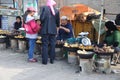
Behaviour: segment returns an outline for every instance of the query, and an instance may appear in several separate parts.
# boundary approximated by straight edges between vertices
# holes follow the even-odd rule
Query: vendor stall
[[[92,21],[94,19],[99,19],[100,17],[100,12],[97,11],[85,5],[81,4],[75,4],[77,5],[69,6],[65,6],[60,9],[60,15],[63,16],[67,16],[72,24],[73,26],[74,33],[76,38],[78,34],[78,33],[83,32],[88,32],[91,33],[87,36],[93,41],[96,41],[97,43],[97,37],[98,39],[97,35],[98,37],[98,31],[97,33],[96,28],[94,28]]]

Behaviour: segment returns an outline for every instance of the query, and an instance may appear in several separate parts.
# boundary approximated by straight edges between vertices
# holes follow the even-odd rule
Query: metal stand
[[[96,72],[100,72],[108,74],[111,73],[111,64],[110,63],[111,59],[111,55],[108,56],[107,54],[107,56],[103,55],[99,55],[99,57],[96,61],[95,59],[95,66],[96,66],[95,70]],[[109,54],[109,53],[108,52],[108,54]]]

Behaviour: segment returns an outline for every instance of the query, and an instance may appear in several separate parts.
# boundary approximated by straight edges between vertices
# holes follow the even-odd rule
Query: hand
[[[59,40],[58,39],[56,43],[59,44],[62,42]]]
[[[65,27],[60,26],[59,29],[63,29]]]

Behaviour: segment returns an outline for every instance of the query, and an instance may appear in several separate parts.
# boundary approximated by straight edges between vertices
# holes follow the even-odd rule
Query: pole
[[[98,39],[98,45],[100,42],[100,40],[101,28],[102,23],[103,15],[104,4],[104,0],[102,0],[101,3],[101,15],[100,19],[99,26]]]

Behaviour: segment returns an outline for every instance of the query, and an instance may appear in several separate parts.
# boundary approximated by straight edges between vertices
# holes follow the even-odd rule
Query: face
[[[37,20],[37,24],[41,24],[40,20]]]
[[[68,21],[66,20],[61,20],[61,24],[64,25],[66,25]]]
[[[18,17],[16,20],[19,24],[20,20]]]
[[[108,31],[108,29],[105,25],[105,31]]]
[[[33,16],[34,16],[35,12],[32,11],[30,15]]]

